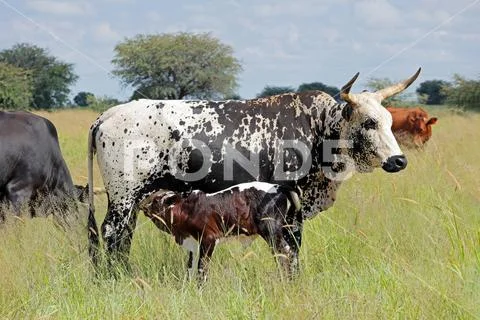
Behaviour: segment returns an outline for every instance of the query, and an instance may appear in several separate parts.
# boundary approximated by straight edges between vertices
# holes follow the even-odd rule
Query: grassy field
[[[343,185],[334,207],[306,223],[301,258],[301,276],[293,282],[279,282],[277,270],[266,244],[258,239],[247,249],[234,242],[219,246],[214,255],[208,283],[201,289],[186,279],[186,253],[142,216],[139,220],[131,255],[133,275],[112,279],[94,279],[86,251],[86,234],[76,232],[65,232],[55,227],[51,219],[39,218],[14,221],[0,228],[0,318],[85,319],[186,319],[458,319],[474,319],[480,317],[480,114],[455,114],[435,109],[430,112],[439,117],[432,139],[424,152],[406,151],[409,161],[407,169],[397,174],[388,174],[380,170],[370,174],[357,174]],[[76,182],[86,184],[86,153],[87,129],[96,116],[94,112],[71,110],[42,114],[54,122],[59,132],[62,150]],[[96,197],[97,219],[105,212],[106,200],[104,196]],[[95,185],[102,186],[97,169]]]

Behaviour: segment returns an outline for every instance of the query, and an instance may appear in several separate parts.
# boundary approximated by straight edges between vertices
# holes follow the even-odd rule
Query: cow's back
[[[138,100],[114,107],[100,116],[92,127],[93,136],[99,165],[106,188],[110,195],[110,199],[115,202],[131,197],[135,193],[145,194],[145,188],[153,190],[163,188],[182,192],[190,188],[200,189],[207,192],[214,192],[236,184],[255,180],[273,182],[273,169],[272,160],[275,155],[275,143],[285,140],[300,140],[310,148],[312,143],[312,123],[302,108],[306,106],[296,94],[258,100],[209,102],[204,101],[158,100]],[[232,179],[225,179],[223,163],[225,154],[230,155],[238,150],[248,161],[250,155],[259,151],[260,163],[269,165],[258,169],[258,175],[252,175],[235,165],[231,168],[234,173]],[[184,180],[182,168],[187,166],[192,173],[202,168],[203,161],[201,155],[193,154],[192,158],[184,157],[180,152],[189,148],[207,150],[212,169],[203,178],[190,182]]]
[[[73,183],[60,150],[56,128],[49,120],[34,114],[26,112],[0,112],[0,186],[3,187],[11,180],[15,178],[22,178],[30,180],[34,189],[57,189],[65,193],[71,193],[73,190]]]

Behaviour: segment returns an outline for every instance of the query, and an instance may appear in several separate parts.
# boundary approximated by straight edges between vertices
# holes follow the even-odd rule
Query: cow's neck
[[[303,192],[302,199],[302,211],[304,218],[311,219],[321,212],[326,210],[332,206],[336,198],[336,193],[341,183],[327,178],[321,171],[316,176],[310,175],[301,188]]]
[[[319,106],[318,113],[320,115],[317,121],[318,134],[312,150],[313,156],[312,169],[306,178],[303,182],[303,212],[305,218],[310,218],[332,206],[336,199],[336,193],[343,180],[349,177],[352,172],[347,170],[345,166],[331,164],[330,153],[335,153],[338,149],[342,147],[341,142],[342,132],[348,124],[342,115],[342,111],[346,104],[330,104]]]

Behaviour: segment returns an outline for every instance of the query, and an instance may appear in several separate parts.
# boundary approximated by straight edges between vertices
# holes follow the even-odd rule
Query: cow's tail
[[[94,197],[93,174],[93,159],[95,151],[96,150],[95,145],[94,137],[97,127],[96,123],[89,129],[88,142],[88,192],[89,210],[87,228],[88,226],[88,240],[89,242],[88,247],[89,255],[91,258],[94,265],[98,265],[99,246],[100,246],[98,229],[95,217]]]

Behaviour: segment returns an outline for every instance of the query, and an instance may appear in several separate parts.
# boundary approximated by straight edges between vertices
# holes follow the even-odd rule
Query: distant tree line
[[[130,99],[150,98],[155,99],[241,99],[236,90],[238,86],[238,75],[242,69],[240,62],[233,54],[233,48],[208,33],[183,33],[144,35],[137,35],[131,38],[127,38],[115,46],[112,73],[126,86],[134,88]],[[105,96],[101,97],[86,91],[77,92],[71,103],[69,98],[71,86],[77,81],[78,77],[74,72],[72,64],[63,61],[51,55],[48,50],[31,44],[21,43],[0,51],[0,109],[47,109],[73,106],[88,107],[101,112],[121,102],[116,99]],[[467,79],[455,74],[451,82],[433,79],[420,83],[416,91],[418,102],[430,105],[448,104],[457,107],[480,110],[480,80]],[[335,98],[339,98],[339,88],[319,82],[302,83],[297,88],[290,86],[266,86],[256,97],[264,97],[287,92],[301,92],[311,90],[319,90],[325,92]],[[387,78],[370,78],[366,86],[373,91],[389,86],[395,82]],[[390,98],[386,103],[390,104],[412,99],[403,93]]]
[[[420,83],[416,91],[418,101],[423,104],[430,105],[442,105],[446,104],[455,107],[472,110],[476,110],[480,111],[480,80],[467,79],[459,75],[455,74],[452,82],[441,80],[428,80]],[[388,79],[383,79],[373,78],[368,81],[367,86],[374,91],[395,83]],[[387,104],[393,104],[407,100],[408,98],[406,93],[403,93],[389,98],[384,102]]]
[[[336,98],[339,96],[340,89],[336,87],[326,85],[320,82],[313,82],[309,83],[304,83],[300,85],[296,90],[294,87],[288,86],[271,86],[267,85],[256,97],[265,97],[285,93],[294,92],[298,92],[296,93],[302,92],[316,90],[322,91]]]

